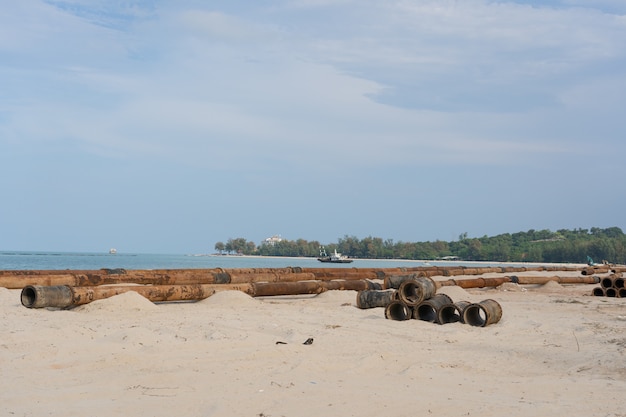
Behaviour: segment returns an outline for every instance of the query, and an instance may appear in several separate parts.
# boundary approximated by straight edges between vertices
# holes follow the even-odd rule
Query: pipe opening
[[[460,322],[460,314],[457,307],[453,305],[448,305],[443,307],[439,311],[439,316],[438,316],[440,324]]]
[[[487,319],[487,314],[485,310],[481,305],[475,304],[476,305],[471,305],[466,308],[464,314],[465,323],[469,324],[469,325],[481,327],[485,326]]]
[[[593,289],[593,293],[591,293],[595,296],[604,296],[605,294],[605,293],[604,289],[600,287],[597,287]]]
[[[436,322],[437,318],[436,310],[432,306],[428,304],[421,304],[414,310],[414,318],[417,319],[430,322]]]
[[[622,298],[626,298],[626,288],[620,288],[618,291],[618,297]]]
[[[620,288],[625,288],[625,285],[624,278],[616,278],[614,281],[614,287],[619,289]]]
[[[611,278],[607,277],[608,278],[603,278],[601,281],[601,286],[604,288],[611,288],[613,285],[613,281]]]
[[[402,295],[404,299],[407,303],[417,304],[421,299],[421,289],[417,283],[406,281],[402,287]]]
[[[609,297],[617,297],[618,293],[616,288],[607,288],[606,291],[606,296]]]
[[[37,299],[37,294],[35,288],[32,286],[27,286],[25,287],[24,287],[21,293],[21,302],[23,306],[30,308],[34,305]]]
[[[386,318],[400,321],[407,320],[411,318],[411,310],[403,302],[397,301],[393,301],[386,307],[385,312]]]

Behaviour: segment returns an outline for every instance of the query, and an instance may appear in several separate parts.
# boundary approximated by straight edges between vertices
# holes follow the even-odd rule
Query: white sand
[[[504,318],[497,324],[481,328],[458,323],[441,325],[414,320],[402,322],[386,320],[382,308],[362,310],[355,307],[356,292],[334,291],[316,296],[253,298],[239,292],[222,292],[200,302],[155,304],[132,292],[70,310],[28,309],[20,305],[19,290],[0,289],[0,416],[203,416],[482,416],[626,416],[626,299],[590,297],[593,286],[551,284],[531,286],[505,285],[497,289],[464,290],[457,287],[441,289],[456,301],[492,298],[501,303]],[[302,343],[312,337],[310,346]]]

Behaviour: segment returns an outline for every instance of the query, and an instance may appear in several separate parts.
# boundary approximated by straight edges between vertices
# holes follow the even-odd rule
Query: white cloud
[[[27,106],[3,105],[19,137],[77,138],[102,151],[140,153],[145,151],[191,159],[215,145],[227,159],[237,153],[252,158],[281,150],[278,156],[291,160],[298,153],[304,162],[324,157],[335,164],[342,160],[362,166],[373,162],[405,163],[426,154],[430,161],[455,159],[457,155],[471,154],[473,159],[483,161],[543,152],[561,152],[563,137],[549,136],[525,126],[542,119],[528,109],[556,109],[577,99],[578,85],[586,85],[584,96],[601,96],[596,82],[579,83],[579,70],[622,58],[623,27],[612,16],[575,9],[538,8],[510,3],[484,2],[405,1],[392,4],[365,3],[347,8],[344,2],[315,3],[322,14],[306,20],[301,32],[290,32],[299,26],[280,19],[282,11],[276,7],[260,21],[214,9],[185,8],[183,4],[150,13],[104,6],[91,10],[82,2],[72,2],[78,11],[65,16],[57,9],[25,13],[33,20],[43,22],[42,16],[53,12],[54,22],[71,23],[56,37],[53,23],[43,27],[41,35],[49,36],[49,55],[55,54],[55,70],[15,77],[22,87],[37,77],[38,89],[23,88]],[[342,34],[316,30],[316,19],[323,19],[326,6],[344,11]],[[100,14],[134,20],[122,30],[112,30],[84,23]],[[32,114],[38,114],[37,127],[27,125]],[[69,38],[75,39],[71,51],[61,45]],[[615,76],[616,91],[620,91],[623,81]],[[70,11],[67,1],[60,10]],[[324,150],[333,148],[332,157]]]

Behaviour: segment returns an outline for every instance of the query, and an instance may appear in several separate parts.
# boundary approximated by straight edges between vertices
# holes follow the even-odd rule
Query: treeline
[[[612,227],[604,229],[598,228],[568,230],[564,229],[553,232],[549,230],[532,230],[512,234],[508,233],[490,237],[471,238],[465,233],[459,236],[458,241],[410,242],[395,241],[371,236],[362,239],[352,236],[345,236],[336,243],[322,244],[317,241],[307,241],[303,239],[264,243],[259,246],[243,238],[229,239],[226,243],[216,242],[215,249],[221,253],[237,253],[246,255],[315,257],[319,255],[320,246],[324,246],[328,253],[336,250],[353,258],[427,260],[455,259],[471,261],[528,262],[561,262],[586,263],[589,257],[597,262],[606,261],[613,263],[626,264],[626,236],[619,227]]]

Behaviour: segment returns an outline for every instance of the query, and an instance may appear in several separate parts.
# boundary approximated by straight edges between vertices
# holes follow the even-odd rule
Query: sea
[[[520,266],[529,264],[492,262],[428,261],[406,260],[354,259],[352,263],[343,264],[321,263],[315,258],[301,257],[269,257],[225,255],[172,254],[110,253],[55,252],[51,251],[0,251],[0,270],[84,270],[113,269],[120,268],[130,270],[170,269],[237,268],[277,268],[290,267],[313,268],[386,268],[428,266],[499,266],[503,265]]]

